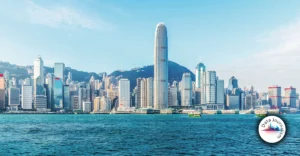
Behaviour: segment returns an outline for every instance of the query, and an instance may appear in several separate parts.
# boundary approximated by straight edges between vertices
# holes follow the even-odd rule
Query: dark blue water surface
[[[300,155],[300,115],[285,115],[281,116],[287,124],[288,131],[284,140],[277,144],[271,145],[264,143],[259,137],[257,131],[257,126],[259,119],[252,115],[204,115],[200,118],[188,118],[187,115],[86,115],[9,115],[1,114],[0,119],[0,155],[272,155]]]

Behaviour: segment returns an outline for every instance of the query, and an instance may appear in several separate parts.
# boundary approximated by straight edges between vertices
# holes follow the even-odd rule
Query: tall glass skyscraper
[[[64,81],[64,72],[65,64],[63,63],[55,63],[54,66],[54,75],[56,78],[60,78],[63,83]]]
[[[233,75],[229,80],[228,90],[233,90],[234,88],[238,88],[238,81]]]
[[[206,70],[206,68],[204,64],[200,62],[201,63],[197,64],[195,73],[196,79],[196,88],[201,88],[201,80],[203,76],[202,77],[203,74]]]
[[[167,29],[164,23],[158,23],[158,24],[156,27],[154,45],[154,109],[163,109],[168,108],[168,48]]]
[[[39,95],[42,93],[39,93],[38,88],[39,88],[44,85],[44,72],[43,61],[41,57],[39,55],[38,57],[34,62],[34,88],[33,86],[34,90],[34,96]]]
[[[63,83],[61,79],[56,77],[55,79],[54,86],[54,109],[62,109],[63,107]]]

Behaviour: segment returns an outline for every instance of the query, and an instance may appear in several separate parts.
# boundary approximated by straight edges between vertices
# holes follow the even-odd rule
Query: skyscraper
[[[217,87],[216,89],[217,93],[216,91],[217,101],[216,99],[217,104],[223,104],[225,103],[225,99],[224,86],[224,80],[217,79]]]
[[[71,109],[71,105],[70,90],[69,85],[64,85],[63,88],[63,94],[64,92],[63,97],[63,105],[65,106],[63,106],[65,110],[70,110]]]
[[[296,108],[296,98],[297,100],[296,93],[296,88],[293,88],[291,85],[289,88],[285,88],[284,90],[285,92],[284,101],[284,105],[289,107]]]
[[[203,79],[200,81],[202,81],[201,88],[201,104],[216,104],[216,99],[217,101],[216,94],[216,79],[217,81],[216,72],[214,71],[206,71],[203,75]]]
[[[154,45],[154,108],[157,109],[163,109],[168,108],[168,47],[167,30],[166,26],[162,23],[158,23],[156,27]]]
[[[54,66],[54,75],[56,78],[60,78],[63,83],[64,83],[64,72],[65,64],[63,63],[55,63]]]
[[[181,88],[181,106],[191,106],[192,104],[192,84],[191,77],[190,73],[185,73],[182,75]]]
[[[147,96],[147,101],[146,99],[147,103],[147,107],[149,108],[153,108],[153,78],[151,77],[146,79],[146,83],[147,91],[146,90]]]
[[[44,72],[43,61],[41,57],[39,55],[38,57],[34,62],[34,88],[33,86],[34,90],[34,96],[42,94],[43,93],[39,93],[38,89],[39,87],[37,86],[42,86],[43,88],[44,82]]]
[[[238,88],[238,81],[233,75],[229,80],[228,90],[232,91],[234,88]]]
[[[136,88],[137,86],[136,91],[136,100],[137,98],[136,105],[135,104],[136,108],[141,108],[142,104],[141,106],[141,100],[142,102],[141,97],[141,84],[143,79],[141,78],[137,78],[136,83]]]
[[[0,73],[0,110],[3,109],[5,109],[5,85],[6,87],[5,83],[5,79],[4,75]]]
[[[32,109],[32,104],[33,100],[32,95],[32,86],[28,85],[22,85],[22,97],[21,101],[22,105],[21,105],[23,109]]]
[[[195,71],[196,81],[196,88],[201,88],[201,81],[203,73],[206,71],[206,68],[204,64],[200,62],[196,67],[196,73]]]
[[[62,109],[63,107],[63,83],[61,79],[57,77],[56,76],[54,83],[54,109]]]
[[[123,111],[129,108],[130,108],[130,81],[127,79],[120,79],[119,82],[119,104],[118,111]]]
[[[281,87],[279,86],[271,86],[269,87],[268,88],[269,104],[270,104],[272,108],[276,108],[281,107],[282,101],[281,91]]]
[[[8,91],[8,103],[10,107],[18,107],[20,104],[20,89],[18,88],[9,88]]]

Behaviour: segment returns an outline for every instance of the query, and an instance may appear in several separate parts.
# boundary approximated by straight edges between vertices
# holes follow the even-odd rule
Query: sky
[[[233,0],[167,0],[163,1],[157,0],[129,0],[123,1],[115,0],[11,0],[0,1],[0,60],[19,65],[32,65],[35,59],[40,54],[46,66],[53,66],[55,62],[63,62],[69,67],[83,71],[96,72],[105,72],[110,73],[115,70],[129,70],[133,68],[154,64],[154,33],[157,23],[164,22],[168,30],[169,59],[194,71],[197,64],[201,61],[206,65],[207,70],[215,70],[220,79],[224,79],[226,88],[230,76],[235,76],[239,81],[239,87],[243,88],[252,85],[259,91],[267,91],[267,87],[273,85],[279,85],[283,88],[293,86],[300,89],[300,49],[300,0],[253,0],[249,1]]]

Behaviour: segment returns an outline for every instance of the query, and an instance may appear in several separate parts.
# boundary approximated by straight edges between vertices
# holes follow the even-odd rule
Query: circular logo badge
[[[261,120],[261,121],[259,125],[258,130],[260,136],[265,142],[270,143],[276,143],[283,139],[285,135],[286,131],[286,127],[284,122],[283,121],[283,120],[276,116],[268,116]]]

